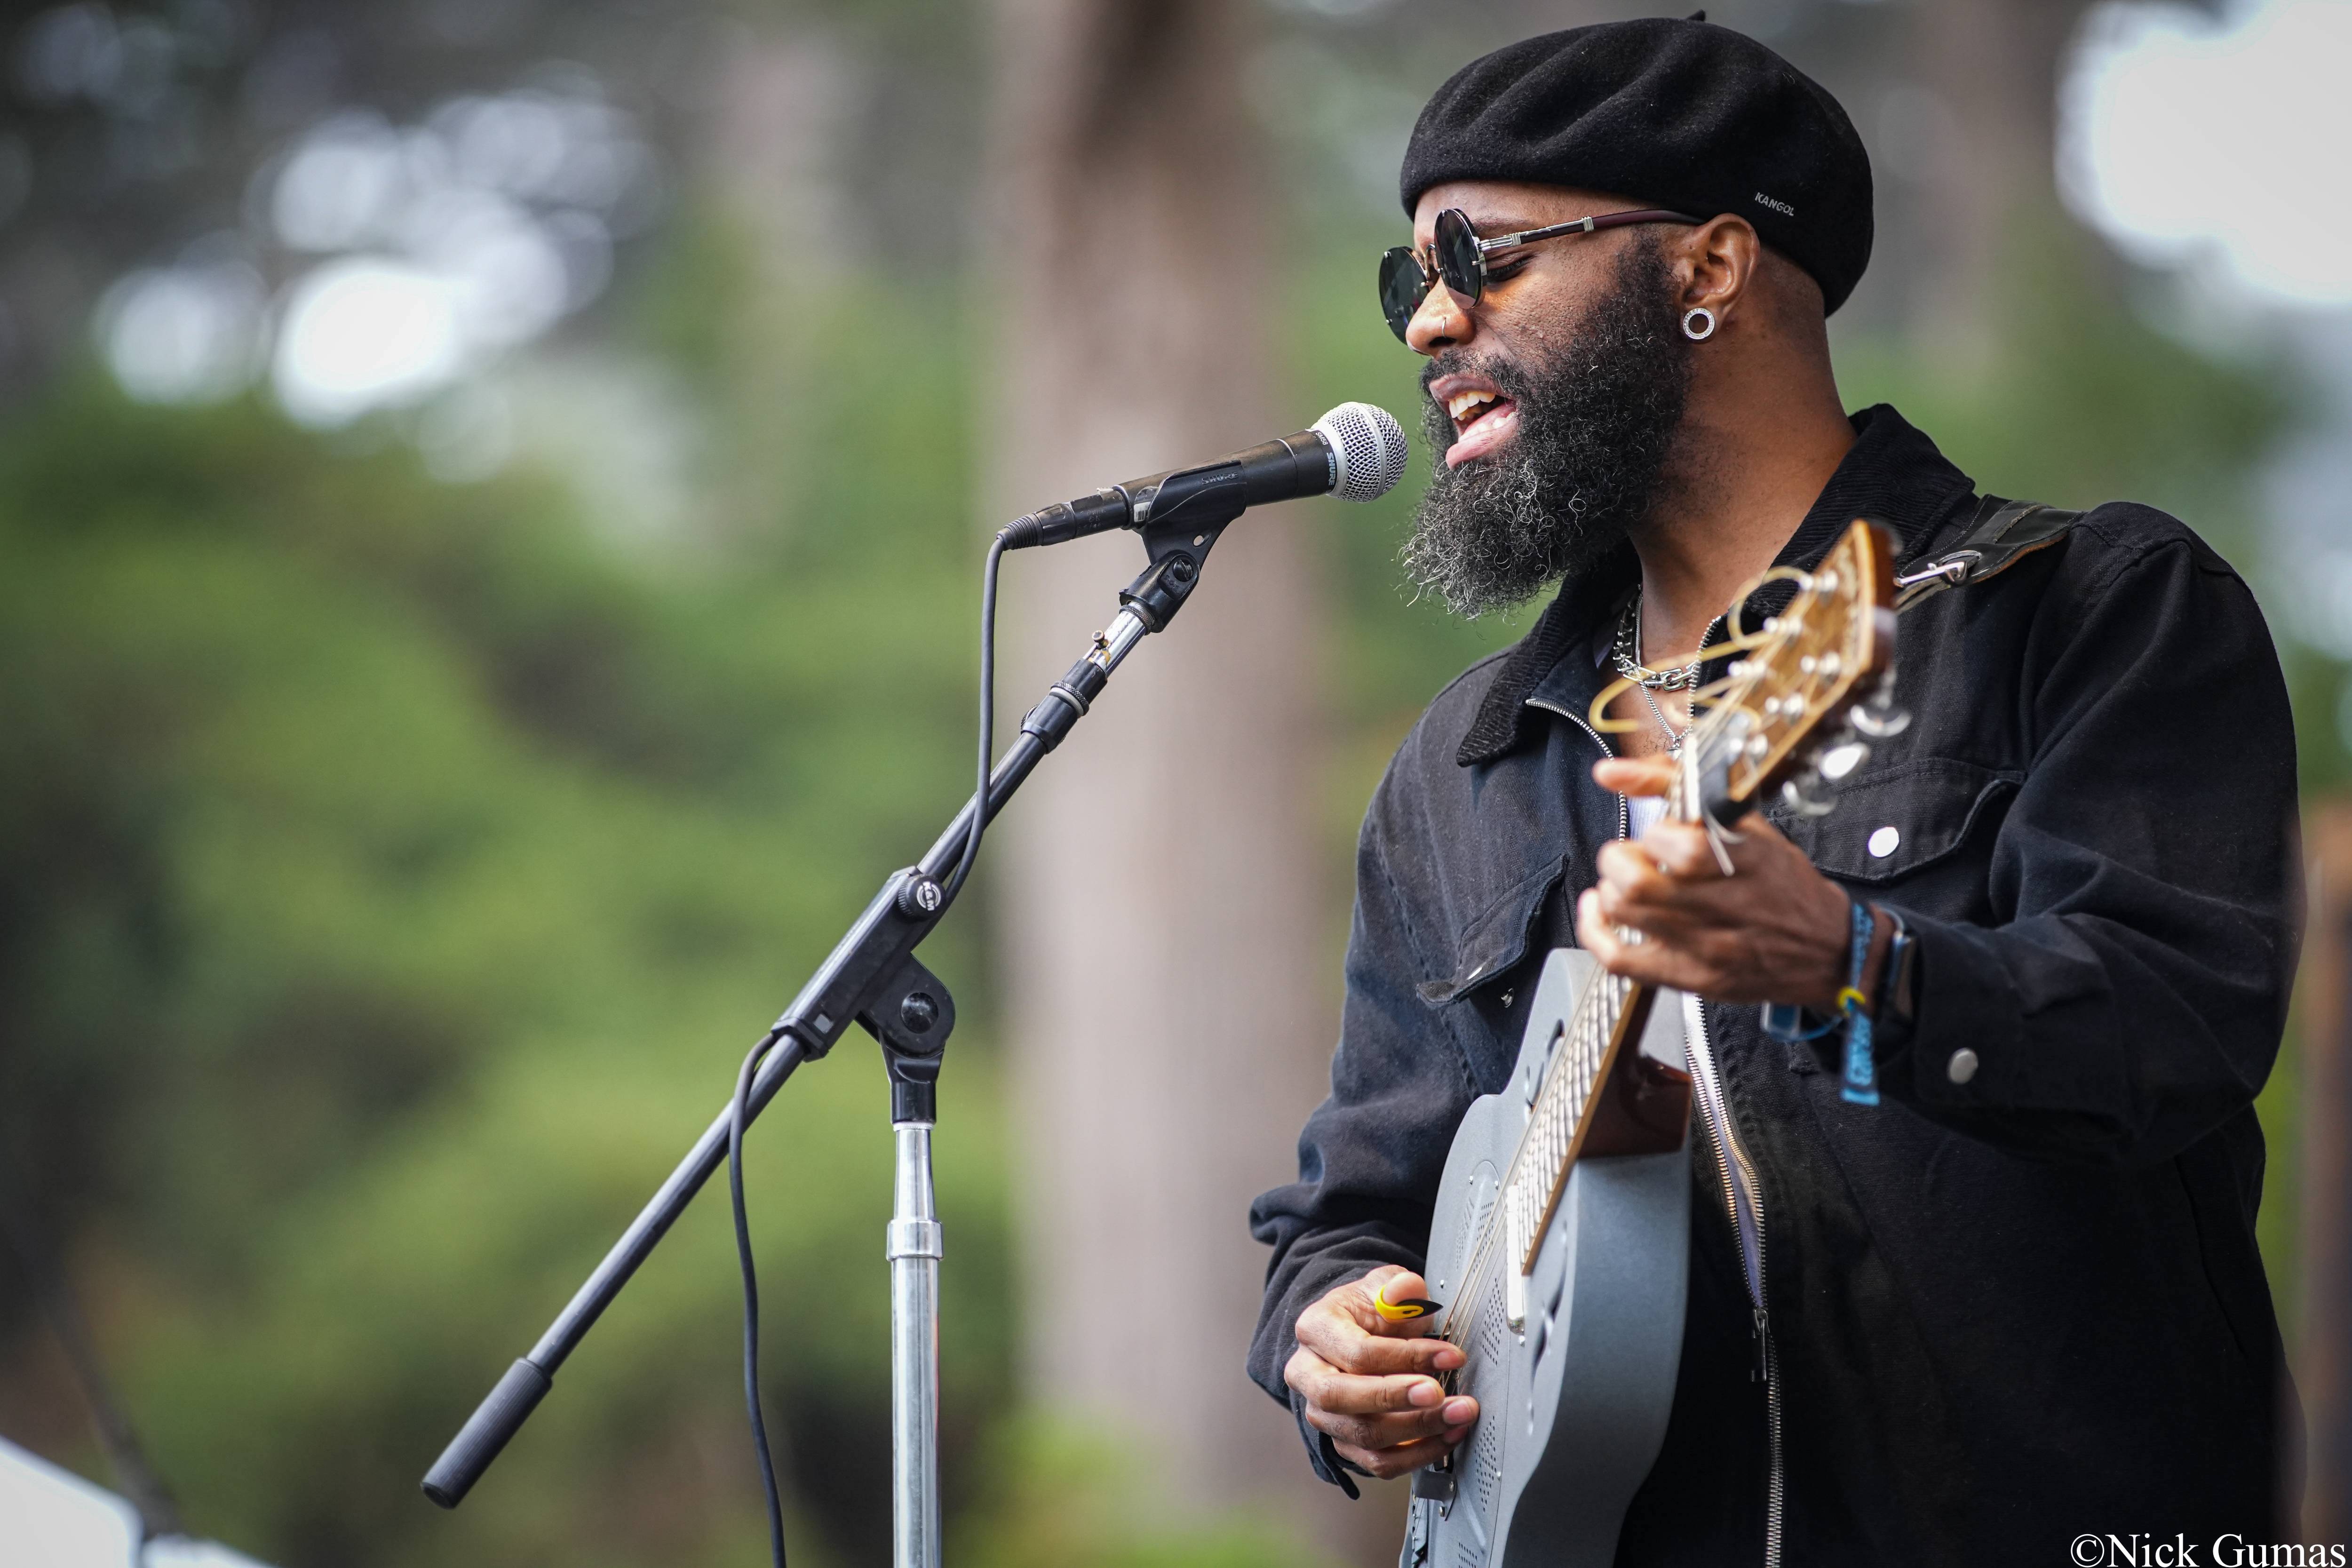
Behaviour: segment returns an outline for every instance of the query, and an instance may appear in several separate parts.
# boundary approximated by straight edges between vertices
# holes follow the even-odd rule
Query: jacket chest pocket
[[[1951,759],[1914,757],[1864,774],[1839,790],[1833,811],[1822,817],[1802,818],[1778,808],[1767,815],[1825,873],[1844,881],[1870,885],[1888,884],[1943,861],[1957,853],[1973,834],[1995,829],[2019,784],[2019,776]]]
[[[1564,858],[1539,867],[1495,899],[1466,923],[1454,942],[1454,963],[1451,974],[1422,983],[1416,989],[1425,1004],[1444,1004],[1491,984],[1516,967],[1528,950],[1538,912],[1565,871]]]
[[[1530,987],[1509,978],[1515,975],[1533,976],[1527,959],[1537,944],[1545,905],[1565,873],[1567,860],[1563,858],[1538,868],[1499,896],[1466,923],[1454,942],[1454,966],[1448,975],[1422,983],[1416,989],[1422,1001],[1434,1008],[1470,1007],[1477,1022],[1460,1030],[1469,1054],[1472,1074],[1484,1092],[1495,1092],[1508,1077],[1517,1057],[1517,1031],[1509,1026],[1517,1006],[1525,1001]]]

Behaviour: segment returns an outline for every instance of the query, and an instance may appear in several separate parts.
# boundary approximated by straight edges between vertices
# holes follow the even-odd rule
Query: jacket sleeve
[[[1450,1009],[1433,1008],[1416,994],[1415,981],[1439,972],[1423,943],[1435,922],[1401,890],[1433,886],[1413,864],[1427,858],[1427,840],[1412,781],[1413,741],[1409,741],[1377,793],[1359,839],[1356,900],[1345,964],[1345,999],[1328,1097],[1307,1120],[1298,1145],[1299,1179],[1258,1196],[1250,1209],[1252,1234],[1274,1248],[1248,1366],[1252,1378],[1297,1414],[1318,1475],[1354,1493],[1327,1437],[1305,1425],[1300,1402],[1282,1381],[1299,1314],[1334,1287],[1386,1263],[1420,1268],[1452,1134],[1475,1094],[1465,1049],[1451,1034]]]
[[[2078,577],[2063,565],[2032,619],[2018,699],[2031,760],[1992,849],[1990,894],[2005,923],[1983,926],[1905,915],[1918,941],[1914,1024],[1886,1032],[1885,1082],[1917,1110],[1957,1130],[2031,1156],[2140,1165],[2168,1158],[2249,1106],[2270,1070],[2284,1026],[2297,945],[2299,861],[2294,738],[2284,684],[2266,626],[2244,583],[2183,529],[2127,557],[2091,552],[2099,569]]]

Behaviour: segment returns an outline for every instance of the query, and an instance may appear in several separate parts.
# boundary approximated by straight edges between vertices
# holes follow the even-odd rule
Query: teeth
[[[1496,401],[1495,394],[1474,390],[1459,392],[1449,399],[1447,405],[1449,415],[1458,425],[1467,412]]]

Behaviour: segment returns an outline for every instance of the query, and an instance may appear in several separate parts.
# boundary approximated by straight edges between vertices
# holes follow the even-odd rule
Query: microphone
[[[1308,429],[1192,468],[1169,470],[1030,512],[1008,524],[998,535],[1007,550],[1055,544],[1117,528],[1139,528],[1169,518],[1195,499],[1214,495],[1227,517],[1251,506],[1325,494],[1353,501],[1371,501],[1392,489],[1403,474],[1409,450],[1405,435],[1387,410],[1353,401],[1333,408]]]

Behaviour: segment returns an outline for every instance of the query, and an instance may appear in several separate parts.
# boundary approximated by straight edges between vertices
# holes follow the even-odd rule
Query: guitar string
[[[1509,1206],[1515,1202],[1531,1211],[1539,1205],[1526,1180],[1562,1165],[1576,1126],[1566,1114],[1572,1105],[1578,1121],[1597,1084],[1607,1044],[1635,985],[1616,975],[1602,974],[1600,983],[1587,987],[1563,1032],[1564,1046],[1538,1091],[1538,1103],[1498,1187],[1494,1207],[1482,1229],[1454,1300],[1467,1303],[1466,1314],[1449,1314],[1444,1337],[1461,1345],[1486,1328],[1489,1284],[1511,1243]],[[1530,1212],[1525,1215],[1530,1233],[1541,1214]],[[1547,1203],[1551,1195],[1548,1185],[1542,1195]]]
[[[1607,1044],[1636,985],[1622,977],[1605,973],[1585,990],[1565,1029],[1561,1054],[1546,1074],[1535,1107],[1497,1191],[1495,1205],[1482,1229],[1454,1300],[1469,1303],[1467,1316],[1458,1324],[1450,1313],[1444,1336],[1460,1345],[1485,1328],[1490,1273],[1511,1246],[1509,1206],[1515,1202],[1529,1211],[1525,1216],[1529,1233],[1542,1215],[1528,1180],[1563,1165],[1576,1126],[1597,1087]],[[1557,1174],[1541,1195],[1548,1205]],[[1622,930],[1621,936],[1638,939],[1638,934]]]
[[[1580,1110],[1597,1085],[1601,1058],[1617,1019],[1635,986],[1621,977],[1604,974],[1585,991],[1565,1033],[1566,1044],[1539,1091],[1538,1103],[1519,1142],[1453,1300],[1468,1307],[1465,1314],[1449,1314],[1444,1337],[1460,1346],[1475,1338],[1488,1324],[1489,1286],[1498,1267],[1511,1267],[1509,1208],[1515,1201],[1530,1211],[1525,1215],[1530,1233],[1539,1215],[1538,1200],[1522,1178],[1561,1165],[1575,1128],[1562,1113],[1572,1104]]]

